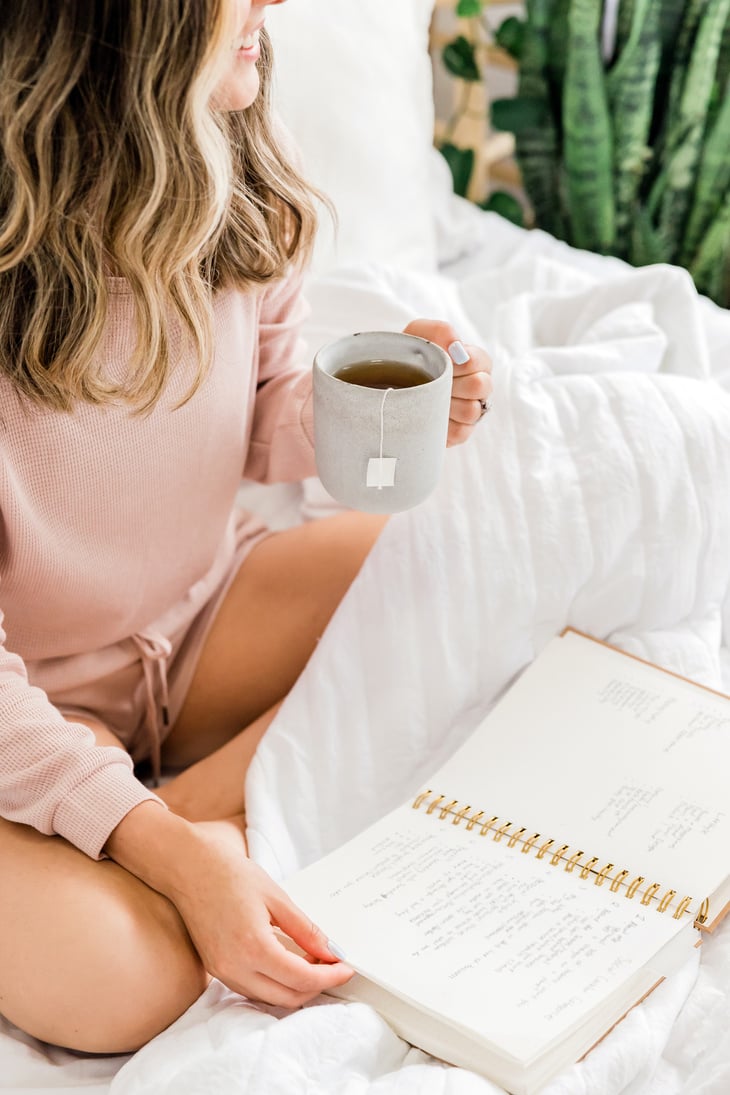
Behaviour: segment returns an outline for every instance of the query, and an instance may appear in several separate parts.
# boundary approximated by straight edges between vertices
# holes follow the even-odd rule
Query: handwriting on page
[[[730,716],[725,716],[717,712],[704,709],[700,707],[696,711],[687,724],[681,728],[675,736],[664,748],[664,753],[669,753],[682,743],[686,743],[699,736],[711,732],[730,733]]]
[[[705,884],[704,862],[715,860],[728,812],[724,809],[725,791],[717,786],[715,756],[727,756],[727,744],[730,739],[730,705],[699,689],[679,691],[671,676],[667,681],[676,691],[670,696],[661,693],[661,678],[655,688],[628,675],[613,676],[595,690],[595,697],[602,706],[617,711],[615,732],[622,744],[623,778],[610,787],[609,778],[595,772],[593,780],[595,804],[587,816],[598,825],[614,860],[626,858],[625,867],[636,866],[641,873],[660,869],[641,856],[656,854],[655,862],[662,865],[661,880],[671,877],[673,887],[679,888],[684,873],[687,892]],[[636,764],[652,775],[643,781],[631,779],[631,749],[640,759]],[[676,850],[681,850],[682,859],[670,858]],[[622,770],[611,757],[616,776]],[[655,758],[648,768],[652,750]],[[637,725],[634,738],[632,724]]]
[[[370,830],[358,845],[357,856],[337,863],[336,875],[329,866],[328,878],[337,878],[315,907],[308,893],[295,892],[295,898],[339,941],[357,967],[397,984],[409,995],[469,1026],[476,1019],[485,1036],[513,1038],[515,1013],[520,1014],[520,1039],[528,1029],[537,1041],[552,1037],[632,973],[677,929],[671,920],[579,879],[578,871],[572,874],[506,846],[452,824],[411,812]]]
[[[482,857],[479,848],[467,845],[444,848],[438,835],[414,841],[398,831],[393,835],[398,847],[398,862],[387,872],[394,887],[365,902],[366,909],[387,901],[392,915],[410,925],[409,937],[414,940],[411,957],[421,957],[447,951],[467,938],[481,940],[479,952],[447,975],[453,981],[481,965],[490,967],[491,972],[511,975],[540,964],[553,985],[562,981],[608,943],[619,943],[642,918],[611,918],[611,908],[605,903],[585,921],[576,914],[582,898],[578,886],[551,887],[556,872],[532,869],[527,877],[517,877],[512,869],[518,866],[514,853]],[[418,896],[412,894],[412,884],[421,878]],[[630,960],[617,954],[615,968]],[[383,841],[375,854],[387,850]],[[407,860],[405,849],[415,858]],[[376,868],[376,877],[384,878]]]
[[[612,678],[597,693],[598,702],[615,708],[633,716],[638,721],[646,725],[661,721],[662,717],[677,705],[677,700],[623,678]],[[694,709],[687,721],[664,747],[664,752],[671,752],[677,745],[709,732],[730,733],[730,714],[713,709],[699,701],[694,704]]]
[[[607,801],[598,811],[591,815],[594,822],[603,819],[608,837],[613,836],[618,830],[630,820],[637,810],[648,809],[654,801],[663,791],[663,787],[621,784],[611,795]]]
[[[613,678],[600,689],[597,696],[599,702],[616,708],[633,715],[637,720],[647,724],[654,722],[675,703],[675,700],[625,679]]]
[[[662,812],[654,811],[656,819],[646,844],[647,851],[652,852],[662,846],[677,848],[688,838],[696,835],[707,836],[727,817],[725,811],[709,810],[690,800],[671,796],[662,786],[645,786],[622,784],[610,796],[603,806],[590,817],[594,821],[603,821],[608,838],[614,837],[625,825],[635,822],[638,812],[650,810],[657,799],[662,796]],[[643,832],[646,826],[642,825],[638,830]]]
[[[679,847],[688,837],[698,833],[707,836],[720,824],[726,816],[725,812],[708,810],[696,803],[689,801],[680,801],[669,813],[664,822],[655,829],[651,835],[647,850],[652,851],[663,845],[673,849]]]

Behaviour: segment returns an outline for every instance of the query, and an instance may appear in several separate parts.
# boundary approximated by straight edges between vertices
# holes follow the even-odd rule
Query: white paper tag
[[[395,474],[397,458],[379,457],[369,458],[367,473],[367,486],[381,489],[385,487],[391,487],[395,485]]]

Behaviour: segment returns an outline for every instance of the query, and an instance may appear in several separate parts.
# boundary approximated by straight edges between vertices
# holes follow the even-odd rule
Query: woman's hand
[[[196,834],[198,840],[191,850],[185,874],[167,894],[177,907],[206,970],[231,989],[251,998],[290,1008],[300,1006],[326,990],[346,982],[352,975],[352,970],[337,959],[329,948],[326,937],[265,872],[234,847],[230,848],[203,832]],[[288,937],[306,953],[304,957],[287,948],[279,933]]]
[[[354,972],[330,951],[326,937],[263,870],[246,857],[240,844],[220,837],[212,825],[191,823],[147,801],[131,811],[116,828],[104,848],[111,857],[169,899],[178,910],[205,969],[231,989],[250,998],[285,1007],[299,1007],[322,992],[347,982]],[[287,948],[281,936],[287,936],[305,952],[305,957]]]
[[[463,443],[469,438],[475,426],[491,406],[490,399],[493,388],[491,376],[491,359],[485,350],[478,346],[462,344],[456,331],[444,321],[416,320],[407,326],[404,333],[424,338],[438,345],[448,352],[454,363],[454,374],[447,445],[451,446]]]

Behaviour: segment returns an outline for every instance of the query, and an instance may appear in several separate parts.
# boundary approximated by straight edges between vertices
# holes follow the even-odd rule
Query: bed
[[[448,452],[444,477],[431,500],[391,520],[257,753],[246,786],[251,854],[278,879],[321,855],[400,802],[455,748],[552,635],[568,624],[730,693],[730,315],[697,296],[687,274],[670,266],[633,270],[619,262],[571,250],[539,232],[527,233],[454,197],[431,139],[433,116],[427,43],[431,0],[300,0],[268,13],[280,65],[276,99],[312,176],[336,200],[340,235],[323,229],[307,291],[311,306],[302,353],[308,358],[325,340],[362,328],[398,329],[418,314],[448,319],[465,340],[485,343],[494,355],[495,407],[468,445]],[[469,1095],[500,1090],[475,1074],[446,1066],[402,1042],[370,1008],[323,998],[294,1013],[251,1004],[215,982],[179,1021],[134,1056],[81,1058],[40,1044],[0,1020],[0,1090],[33,1093],[87,1092],[99,1095],[346,1093]],[[635,1009],[588,1057],[552,1082],[548,1095],[725,1095],[730,1088],[730,922],[725,923],[690,962]],[[316,480],[299,487],[242,486],[241,501],[278,527],[321,517],[336,507]]]

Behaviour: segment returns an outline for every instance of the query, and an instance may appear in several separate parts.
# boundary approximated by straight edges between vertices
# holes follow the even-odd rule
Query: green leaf
[[[730,193],[728,193],[721,209],[707,232],[689,269],[699,291],[706,294],[719,303],[724,303],[726,274],[730,253]]]
[[[491,194],[486,201],[480,207],[486,211],[494,212],[520,227],[524,227],[524,209],[520,202],[512,195],[505,191],[496,191]]]
[[[476,60],[474,45],[465,37],[461,35],[445,46],[442,52],[442,59],[447,70],[455,77],[470,82],[478,82],[483,78]]]
[[[495,33],[495,43],[517,61],[521,59],[524,47],[526,30],[526,22],[515,16],[511,16],[502,22]]]
[[[672,261],[678,260],[690,212],[695,181],[705,135],[708,108],[711,101],[725,24],[730,16],[730,0],[708,0],[699,23],[696,38],[693,43],[685,80],[678,104],[678,121],[670,132],[666,152],[668,186],[663,199],[659,223],[661,232],[672,244]],[[675,134],[685,127],[688,133],[681,143],[677,141]]]
[[[693,258],[703,236],[718,213],[730,186],[730,159],[726,153],[730,143],[730,84],[725,90],[720,111],[710,132],[706,133],[696,180],[692,206],[688,222],[683,238],[679,261],[687,266]]]
[[[525,188],[537,226],[562,239],[567,238],[563,195],[565,188],[561,181],[560,89],[565,62],[567,15],[571,0],[528,0],[526,7],[528,17],[523,50],[519,65],[518,99],[538,100],[544,104],[544,115],[538,127],[518,129],[516,133],[516,154]],[[561,26],[556,21],[562,18]]]
[[[453,179],[454,193],[465,198],[475,164],[475,154],[473,149],[463,149],[449,142],[445,142],[439,149],[450,167]]]
[[[493,100],[491,104],[491,120],[494,128],[518,134],[533,129],[538,129],[546,125],[549,120],[547,100],[538,98],[516,97]]]
[[[615,209],[612,185],[614,168],[611,124],[600,42],[602,8],[592,0],[572,0],[568,21],[568,50],[563,99],[563,156],[566,169],[567,187],[571,226],[571,243],[580,248],[609,254],[615,241]]]
[[[633,0],[633,20],[623,44],[618,60],[608,73],[606,84],[613,130],[614,156],[615,237],[612,252],[625,259],[630,255],[631,231],[643,181],[653,166],[650,136],[661,57],[659,6],[657,0]]]
[[[470,18],[477,17],[481,15],[483,5],[482,0],[458,0],[456,12],[457,17],[462,18]]]

